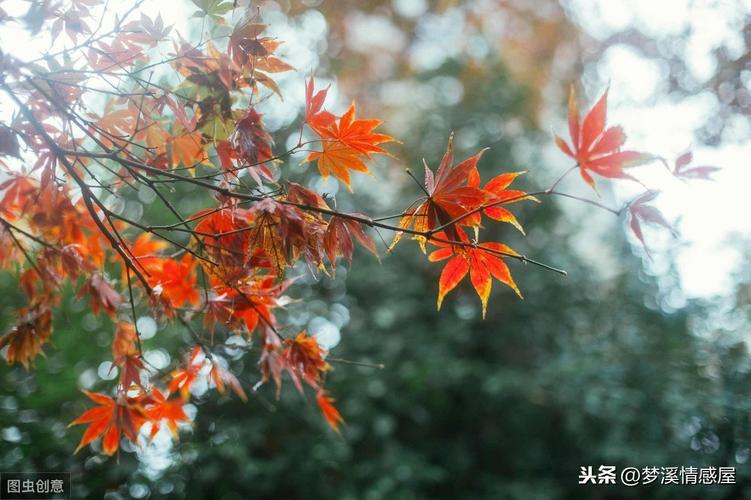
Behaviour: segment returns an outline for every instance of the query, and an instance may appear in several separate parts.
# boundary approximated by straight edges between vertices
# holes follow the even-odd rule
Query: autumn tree
[[[513,185],[524,171],[497,166],[489,179],[481,179],[478,167],[483,151],[465,159],[454,159],[452,136],[438,166],[414,166],[406,172],[421,188],[424,195],[384,215],[339,210],[336,198],[289,178],[288,161],[304,152],[303,163],[323,179],[353,190],[353,177],[371,173],[374,158],[389,159],[394,138],[382,131],[380,120],[361,117],[354,102],[341,115],[330,112],[328,89],[278,55],[282,41],[268,35],[262,11],[228,2],[193,0],[203,25],[198,39],[187,41],[161,19],[141,12],[140,3],[115,7],[97,0],[73,0],[69,2],[33,4],[33,18],[56,42],[48,52],[34,60],[0,51],[0,87],[15,116],[0,126],[0,164],[4,178],[0,186],[0,267],[16,276],[28,303],[17,312],[17,323],[0,340],[7,361],[30,368],[52,338],[53,316],[59,312],[64,286],[72,285],[94,314],[111,318],[113,364],[119,375],[109,393],[84,392],[94,405],[70,424],[86,426],[78,449],[101,437],[103,452],[114,455],[123,438],[136,444],[151,439],[164,427],[177,436],[180,425],[189,421],[184,409],[198,380],[244,400],[268,383],[278,395],[286,377],[300,394],[311,393],[327,423],[336,431],[344,420],[325,384],[334,358],[306,331],[294,331],[278,319],[282,310],[305,306],[294,300],[295,280],[305,272],[325,279],[335,273],[338,260],[352,264],[356,244],[376,255],[389,251],[405,237],[416,241],[428,260],[442,266],[437,287],[437,307],[466,277],[478,295],[485,316],[494,279],[521,297],[511,271],[515,264],[530,264],[545,272],[566,273],[502,243],[483,239],[483,228],[501,222],[525,231],[512,210],[517,203],[540,203],[555,195],[627,218],[636,237],[644,243],[642,224],[670,225],[651,203],[659,194],[638,180],[639,168],[664,168],[681,179],[707,179],[717,167],[693,166],[690,152],[670,161],[658,155],[626,149],[626,132],[607,123],[607,89],[586,113],[581,113],[573,84],[568,101],[568,140],[555,136],[555,143],[574,165],[547,188],[526,192]],[[288,149],[266,127],[258,105],[283,99],[276,75],[295,71],[306,99],[295,140]],[[137,318],[143,314],[180,327],[191,339],[175,357],[180,360],[171,370],[155,368],[144,356]],[[243,348],[259,367],[258,383],[251,388],[235,376],[224,352],[229,338],[245,336]],[[596,196],[599,181],[635,182],[645,187],[642,194],[613,209]],[[168,222],[128,215],[116,205],[134,192],[150,192]],[[175,198],[186,185],[210,195],[213,202],[195,213],[182,213]],[[594,190],[591,198],[571,194],[560,188],[574,171]],[[385,242],[388,231],[392,241],[379,251],[374,235]]]

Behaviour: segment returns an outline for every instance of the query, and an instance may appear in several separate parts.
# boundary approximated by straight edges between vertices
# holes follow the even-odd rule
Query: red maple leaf
[[[335,115],[322,109],[329,87],[315,92],[315,86],[314,79],[312,75],[306,83],[305,116],[305,121],[314,131],[318,132],[325,129],[333,124],[336,119]]]
[[[91,309],[94,314],[98,314],[102,309],[112,318],[114,318],[118,308],[124,301],[123,297],[111,286],[104,276],[99,273],[94,273],[83,285],[76,296],[80,299],[88,291]]]
[[[633,178],[623,169],[646,163],[654,159],[654,155],[630,150],[620,150],[627,137],[620,126],[613,126],[606,129],[607,99],[607,89],[581,121],[574,87],[572,86],[569,94],[568,115],[569,132],[571,139],[571,146],[560,137],[556,136],[556,143],[563,153],[576,160],[581,176],[590,186],[595,187],[595,182],[591,175],[593,173],[608,178]]]
[[[271,135],[265,130],[261,118],[263,116],[250,107],[245,117],[238,121],[232,139],[232,144],[237,152],[237,155],[253,179],[260,185],[262,184],[261,177],[272,182],[273,174],[265,162],[271,159],[273,155],[271,147],[273,143]]]
[[[641,226],[641,222],[645,222],[661,226],[668,229],[675,235],[675,230],[656,207],[647,204],[655,200],[660,191],[648,191],[629,204],[628,211],[630,222],[630,228],[634,234],[642,244],[649,256],[649,250],[645,242]]]
[[[689,151],[676,158],[672,172],[677,177],[683,180],[692,180],[696,179],[713,180],[711,176],[715,173],[722,169],[721,167],[711,166],[693,166],[688,168],[693,160],[693,153]]]
[[[343,256],[348,262],[351,265],[354,248],[353,237],[365,248],[375,255],[378,255],[375,245],[371,238],[364,232],[360,222],[343,217],[333,216],[329,222],[324,237],[324,243],[326,251],[331,267],[332,271],[335,270],[335,262],[337,254]],[[361,217],[366,217],[361,214],[351,214]]]
[[[316,338],[302,331],[293,339],[286,339],[284,342],[284,348],[280,356],[281,366],[288,371],[298,391],[302,393],[303,389],[301,381],[305,381],[309,385],[314,388],[319,390],[319,383],[321,375],[331,367],[328,364],[324,359],[326,352],[318,343]]]
[[[475,211],[494,198],[493,194],[479,187],[479,175],[477,171],[477,164],[484,150],[456,165],[453,165],[453,140],[450,136],[445,154],[435,174],[425,165],[425,190],[428,196],[422,203],[415,207],[408,209],[400,221],[399,227],[424,232],[444,226],[443,230],[449,239],[457,241],[459,237],[458,225],[479,226],[481,219],[480,213]],[[419,241],[424,252],[426,238],[420,234],[412,236]],[[400,240],[402,233],[397,232],[389,248],[390,250]],[[465,217],[470,211],[475,213]]]

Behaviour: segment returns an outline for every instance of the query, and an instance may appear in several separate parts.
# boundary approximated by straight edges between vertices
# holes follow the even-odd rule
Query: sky
[[[696,181],[688,184],[657,174],[653,178],[663,193],[655,204],[675,222],[681,238],[663,244],[662,249],[675,251],[684,294],[688,297],[708,297],[726,292],[732,284],[732,274],[741,262],[738,250],[727,243],[737,234],[748,235],[751,229],[751,199],[746,192],[751,179],[751,144],[748,123],[732,123],[730,141],[717,147],[708,147],[697,144],[694,135],[711,113],[714,97],[706,92],[675,103],[660,93],[662,73],[656,63],[642,57],[632,49],[614,45],[597,64],[596,70],[600,79],[611,82],[609,121],[623,125],[629,136],[629,147],[661,154],[672,159],[690,148],[694,153],[694,165],[710,165],[723,167],[715,182]],[[572,0],[569,5],[572,12],[587,13],[576,20],[594,38],[604,38],[615,30],[636,27],[651,36],[678,34],[688,29],[689,68],[699,79],[711,76],[715,65],[712,55],[713,48],[723,44],[742,49],[742,35],[733,23],[751,13],[751,0],[744,3],[679,0]],[[657,271],[665,267],[664,254],[645,264]]]

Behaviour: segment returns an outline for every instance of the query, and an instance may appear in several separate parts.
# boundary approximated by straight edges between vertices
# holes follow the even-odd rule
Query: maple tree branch
[[[578,168],[579,166],[580,165],[576,164],[565,171],[551,186],[551,187],[546,190],[549,193],[553,193],[558,185],[572,172]]]
[[[617,216],[621,216],[624,206],[619,210],[614,209],[596,201],[586,198],[557,191],[547,191],[540,193],[536,193],[536,195],[550,195],[559,196],[575,200],[595,206],[613,214]]]
[[[131,273],[130,268],[126,266],[127,286],[129,297],[130,306],[132,317],[134,329],[136,334],[138,351],[139,351],[139,358],[144,359],[143,355],[143,351],[141,338],[141,334],[138,328],[137,323],[137,316],[135,307],[135,303],[130,273]]]
[[[72,121],[77,125],[101,148],[106,151],[110,158],[120,158],[120,153],[123,153],[126,144],[114,151],[108,147],[85,127],[82,126],[78,120],[82,120],[78,115],[62,107],[33,82],[31,83],[37,91],[41,93]],[[137,172],[133,172],[130,166],[121,163],[134,177],[137,180],[148,186],[160,199],[167,208],[180,221],[185,221],[172,204],[153,184],[151,180],[138,174]],[[133,221],[120,216],[110,211],[97,199],[96,200],[98,205],[107,216],[114,216],[136,227],[144,229],[144,227]],[[190,249],[158,234],[153,232],[151,233],[159,236],[173,244],[182,248],[198,258],[210,262]],[[139,262],[132,254],[123,241],[124,246],[135,262]],[[186,222],[182,222],[188,230],[189,228]],[[196,236],[196,240],[200,246],[201,242]],[[75,158],[80,161],[78,153]],[[110,224],[115,232],[114,225]],[[145,268],[144,272],[149,273]]]
[[[13,224],[4,218],[0,216],[0,223],[4,226],[10,231],[14,231],[43,246],[58,249],[55,245],[41,239],[32,234],[25,230]]]
[[[134,264],[120,246],[119,242],[112,235],[100,219],[92,203],[92,199],[102,209],[107,210],[87,185],[80,177],[73,166],[67,158],[66,151],[57,144],[33,113],[4,82],[0,80],[0,86],[16,104],[24,116],[45,141],[49,149],[65,168],[67,172],[78,186],[81,191],[83,201],[90,216],[100,231],[109,241],[111,246],[120,256],[124,263],[132,268],[134,273],[147,291],[151,294],[152,290],[146,278]]]
[[[100,16],[99,24],[96,30],[83,42],[51,54],[45,54],[35,59],[26,62],[18,61],[24,65],[31,65],[43,60],[53,60],[58,57],[74,51],[79,50],[105,38],[121,31],[122,25],[128,18],[134,12],[141,6],[144,0],[138,0],[121,16],[116,16],[117,21],[115,27],[110,31],[98,36],[95,35],[101,27],[104,16]],[[108,2],[106,2],[103,10],[107,11]]]
[[[140,162],[118,157],[108,154],[70,152],[75,155],[110,158],[119,162],[160,175],[198,185],[218,192],[226,196],[249,201],[260,201],[266,197],[241,193],[197,179],[183,176],[149,166]],[[280,203],[297,207],[303,210],[349,219],[371,227],[375,227],[395,232],[401,232],[430,238],[442,229],[437,228],[426,231],[415,230],[387,224],[362,216],[340,212],[336,210],[283,200],[275,200]],[[531,264],[565,275],[565,271],[523,256],[509,254],[504,256],[516,259]],[[246,227],[220,233],[204,235],[217,238],[252,230],[253,226]],[[522,199],[539,194],[554,194],[543,191],[539,193],[532,193],[517,198]],[[459,220],[483,209],[493,205],[481,207],[462,216]],[[465,246],[463,242],[448,241],[444,242]],[[503,200],[495,204],[510,203],[512,200]],[[441,227],[447,227],[456,222],[452,221]],[[192,230],[195,234],[201,234]]]
[[[44,279],[44,275],[39,268],[36,262],[32,259],[27,250],[19,240],[13,231],[19,229],[1,217],[0,221],[6,229],[9,235],[13,241],[15,245],[22,253],[27,261],[38,275],[40,279]],[[20,232],[26,236],[23,232],[19,230]],[[36,241],[36,238],[33,239]]]
[[[415,182],[425,194],[430,200],[431,196],[431,195],[422,183],[419,182],[419,181],[413,173],[410,168],[406,168],[405,171]]]
[[[351,360],[335,357],[327,356],[325,361],[329,361],[337,363],[346,364],[365,367],[370,368],[381,369],[385,369],[386,365],[382,363],[372,363],[360,361]]]

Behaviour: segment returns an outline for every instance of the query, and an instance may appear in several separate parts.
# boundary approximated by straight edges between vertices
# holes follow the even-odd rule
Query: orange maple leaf
[[[233,374],[220,363],[215,355],[211,361],[212,366],[209,375],[219,393],[223,395],[226,391],[226,385],[229,385],[232,390],[242,401],[246,402],[248,398],[240,382],[234,374]]]
[[[340,180],[351,190],[351,179],[349,173],[350,170],[366,173],[370,172],[362,159],[361,153],[349,146],[339,141],[323,141],[321,146],[323,150],[311,152],[303,162],[317,161],[317,166],[322,177],[324,179],[333,174],[333,176]]]
[[[19,322],[6,334],[0,338],[0,349],[7,347],[5,357],[9,365],[19,361],[27,370],[29,365],[38,354],[43,354],[42,347],[49,339],[52,332],[52,316],[49,308],[41,305],[36,305],[29,308],[23,308],[19,310]]]
[[[539,200],[523,191],[517,190],[507,189],[517,177],[525,173],[525,171],[501,174],[488,181],[483,189],[495,197],[486,203],[486,207],[482,209],[482,213],[488,217],[494,220],[511,224],[524,234],[524,230],[517,220],[514,214],[501,205],[514,203],[527,200],[532,201],[539,202]],[[475,187],[479,186],[480,181],[479,176],[474,174],[470,175],[468,184]]]
[[[378,146],[380,144],[394,141],[393,137],[383,134],[374,132],[375,128],[382,124],[382,121],[377,119],[355,119],[356,106],[353,102],[346,112],[342,115],[340,119],[321,131],[322,137],[341,142],[361,153],[365,155],[369,158],[371,154],[375,153],[386,154],[385,150]]]
[[[139,429],[147,418],[138,398],[129,398],[122,395],[115,399],[100,393],[94,393],[83,390],[82,392],[98,405],[86,411],[80,416],[69,424],[68,427],[83,424],[89,424],[75,452],[87,445],[97,438],[103,435],[102,447],[105,454],[112,455],[118,450],[121,434],[132,442],[136,443]]]
[[[139,235],[134,242],[128,249],[128,253],[133,257],[135,264],[143,269],[148,267],[159,260],[159,252],[165,249],[169,246],[166,241],[153,239],[150,233],[144,232]],[[124,262],[122,265],[122,272],[121,283],[127,283],[128,270],[127,266]]]
[[[120,376],[120,383],[125,391],[129,389],[133,384],[141,386],[140,370],[144,368],[138,347],[138,335],[135,326],[131,323],[124,321],[118,321],[112,345],[113,365],[119,367],[121,371]]]
[[[579,110],[575,90],[572,84],[569,96],[568,111],[568,121],[571,140],[571,146],[558,136],[554,140],[563,153],[576,160],[581,176],[590,186],[595,187],[595,182],[591,175],[593,173],[608,178],[634,179],[623,170],[646,163],[654,159],[654,155],[630,150],[620,150],[627,137],[620,126],[613,126],[606,129],[607,99],[607,89],[589,112],[580,121]]]
[[[372,154],[386,154],[385,150],[378,145],[394,141],[393,137],[373,131],[383,122],[373,119],[355,119],[356,106],[353,102],[337,122],[332,115],[320,111],[315,112],[323,103],[319,103],[321,92],[325,98],[325,91],[320,91],[315,97],[310,96],[306,106],[306,113],[312,113],[307,118],[308,124],[321,136],[321,151],[315,151],[309,154],[303,163],[316,160],[321,176],[325,179],[331,174],[343,182],[351,190],[350,170],[368,173],[368,169],[364,162],[365,159],[370,159]]]
[[[151,423],[151,428],[149,436],[149,440],[153,439],[161,428],[161,422],[166,421],[167,426],[175,440],[178,436],[178,428],[177,424],[180,422],[188,422],[189,420],[183,409],[184,400],[178,399],[168,399],[155,387],[151,389],[151,394],[144,406],[146,415]]]
[[[171,307],[180,307],[185,304],[196,305],[200,299],[200,295],[196,287],[197,278],[194,271],[196,263],[190,254],[186,253],[180,261],[166,258],[150,263],[148,268],[150,275],[148,279],[150,286],[161,290],[161,295],[170,301]]]
[[[196,170],[193,168],[197,164],[203,163],[208,159],[202,141],[202,135],[200,131],[189,132],[182,135],[176,135],[170,140],[171,152],[171,161],[173,166],[182,166],[188,168],[192,176]]]
[[[340,424],[345,421],[339,412],[333,404],[334,400],[324,391],[322,390],[318,392],[316,399],[318,405],[323,415],[327,422],[338,433]]]
[[[204,364],[204,354],[201,345],[195,345],[186,361],[185,366],[174,370],[171,374],[171,379],[168,385],[168,392],[172,393],[179,390],[183,400],[187,401],[189,398],[190,389],[192,385],[196,380]]]
[[[502,258],[520,255],[505,244],[493,242],[478,243],[467,246],[462,246],[445,242],[445,234],[439,233],[430,243],[440,248],[429,255],[429,261],[436,262],[451,258],[446,264],[440,276],[437,306],[440,311],[444,297],[460,283],[469,272],[474,289],[482,301],[482,314],[484,319],[491,290],[493,278],[505,284],[515,291],[518,296],[522,298],[521,293],[513,279],[509,270]],[[468,244],[469,241],[465,234],[460,230],[460,241]]]

